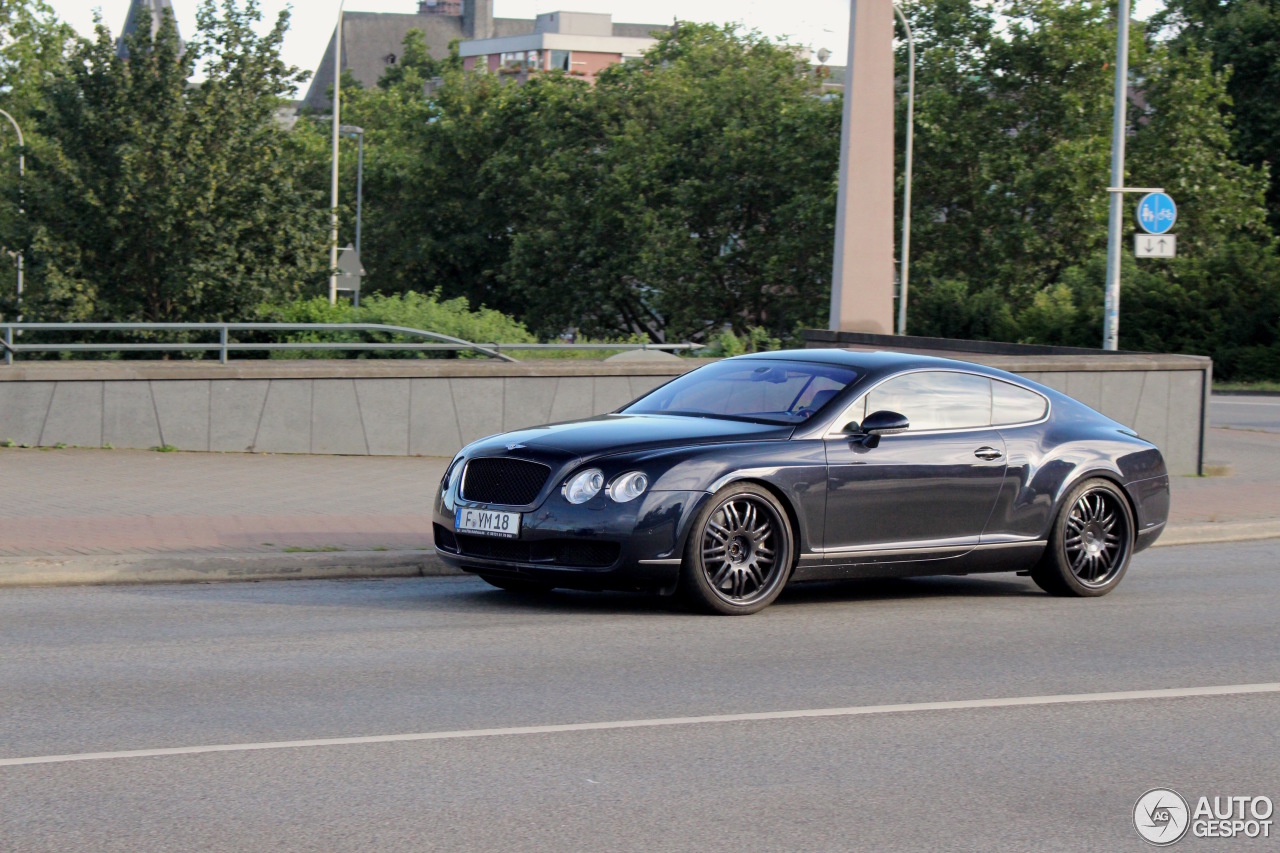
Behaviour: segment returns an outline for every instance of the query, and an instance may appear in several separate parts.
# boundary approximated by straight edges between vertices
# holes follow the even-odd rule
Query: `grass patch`
[[[341,552],[346,550],[336,546],[323,546],[321,547],[287,547],[283,549],[283,553],[320,553]]]
[[[167,444],[162,445],[151,448],[152,451],[164,453],[178,452],[180,450],[175,446]]]
[[[1267,392],[1280,393],[1280,382],[1272,381],[1261,381],[1257,382],[1214,382],[1213,391],[1254,392]]]

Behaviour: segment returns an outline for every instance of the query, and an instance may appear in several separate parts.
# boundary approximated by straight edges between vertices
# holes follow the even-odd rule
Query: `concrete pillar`
[[[894,101],[893,8],[891,0],[851,0],[850,34],[845,88],[830,324],[831,330],[893,334],[894,258]]]
[[[493,20],[493,0],[464,0],[463,7],[463,27],[464,35],[469,39],[485,39],[490,38],[494,35]]]

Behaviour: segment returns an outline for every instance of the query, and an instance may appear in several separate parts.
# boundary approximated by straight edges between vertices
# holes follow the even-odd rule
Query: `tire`
[[[750,483],[729,484],[715,494],[695,519],[686,544],[677,594],[686,605],[698,611],[727,615],[745,615],[761,611],[778,597],[790,576],[796,551],[793,532],[784,507],[768,490]]]
[[[481,574],[480,578],[487,583],[497,588],[513,593],[530,595],[545,594],[553,591],[555,587],[548,583],[533,580],[508,578]]]
[[[1108,594],[1119,584],[1128,568],[1134,549],[1135,525],[1133,513],[1127,498],[1118,486],[1106,479],[1089,479],[1072,488],[1063,500],[1052,528],[1044,555],[1031,571],[1032,578],[1039,587],[1051,595],[1067,597],[1096,597]]]

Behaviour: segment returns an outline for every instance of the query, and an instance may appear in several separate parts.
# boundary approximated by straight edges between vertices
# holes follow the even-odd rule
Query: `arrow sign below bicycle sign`
[[[1146,232],[1152,234],[1165,234],[1172,228],[1177,219],[1177,207],[1173,200],[1166,192],[1154,192],[1146,195],[1139,201],[1136,212],[1137,224]]]
[[[1139,258],[1174,258],[1176,254],[1176,235],[1160,234],[1135,234],[1135,256]]]

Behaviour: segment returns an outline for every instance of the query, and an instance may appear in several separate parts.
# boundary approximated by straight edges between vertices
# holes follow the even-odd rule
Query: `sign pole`
[[[335,29],[334,78],[332,128],[331,203],[331,228],[329,297],[331,305],[336,305],[337,293],[338,242],[339,226],[339,153],[341,60],[344,0],[339,7],[337,24]]]
[[[1111,175],[1110,187],[1117,188],[1124,187],[1125,142],[1127,103],[1130,0],[1118,0],[1117,21],[1117,51],[1114,102]],[[1110,192],[1109,197],[1109,217],[1105,295],[1103,349],[1114,351],[1118,349],[1123,192]]]

